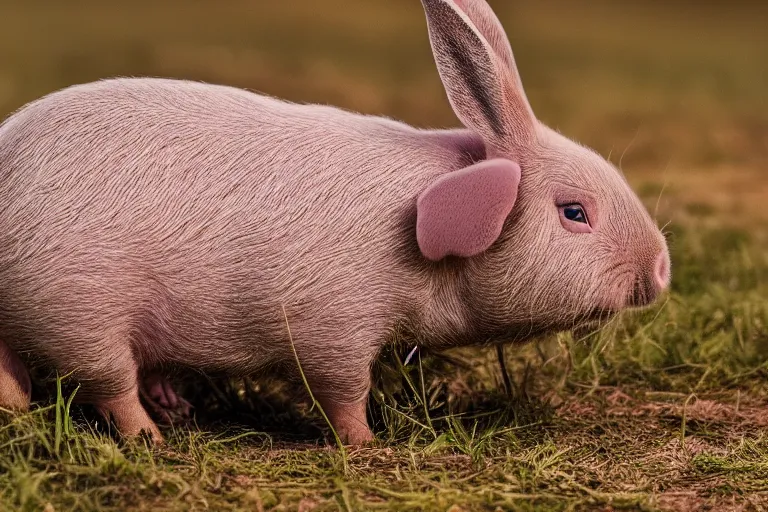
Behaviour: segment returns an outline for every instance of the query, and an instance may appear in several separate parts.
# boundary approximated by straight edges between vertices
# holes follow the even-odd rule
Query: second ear
[[[420,250],[427,259],[437,261],[447,256],[470,257],[484,252],[498,239],[505,220],[511,211],[516,201],[521,174],[519,165],[507,159],[490,159],[442,176],[418,197],[416,234]]]

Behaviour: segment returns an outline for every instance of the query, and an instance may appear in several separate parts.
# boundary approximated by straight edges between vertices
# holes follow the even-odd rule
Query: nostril
[[[663,290],[668,287],[670,279],[670,268],[669,259],[666,252],[661,252],[657,257],[654,267],[654,277],[656,286],[659,290]]]

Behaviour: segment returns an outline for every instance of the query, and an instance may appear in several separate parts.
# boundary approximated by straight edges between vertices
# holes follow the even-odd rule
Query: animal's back
[[[286,356],[284,305],[299,345],[325,342],[333,329],[339,352],[353,343],[360,328],[385,331],[398,303],[392,292],[392,274],[401,274],[403,289],[411,285],[403,262],[409,243],[407,232],[416,195],[435,175],[463,166],[455,146],[393,121],[351,114],[334,108],[289,104],[233,88],[161,79],[120,79],[69,88],[35,102],[11,117],[0,130],[0,335],[17,351],[58,361],[73,356],[81,363],[115,368],[116,359],[132,357],[147,365],[175,362],[204,368],[248,371]]]

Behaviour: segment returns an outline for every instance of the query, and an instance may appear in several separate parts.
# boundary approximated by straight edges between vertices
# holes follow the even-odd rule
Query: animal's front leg
[[[367,325],[359,327],[354,324],[355,318],[335,317],[324,325],[325,329],[309,333],[294,331],[290,340],[297,368],[314,398],[318,401],[342,443],[346,445],[362,445],[375,440],[369,427],[366,414],[368,397],[371,386],[371,368],[380,348],[381,329]],[[312,340],[312,344],[305,344],[304,340]],[[344,330],[339,331],[338,326],[346,326]],[[357,310],[350,306],[351,311]]]
[[[362,445],[373,441],[374,437],[372,432],[369,428],[366,415],[368,394],[366,393],[363,398],[357,401],[349,403],[324,397],[319,400],[331,423],[342,441],[346,445]]]
[[[348,356],[341,365],[338,358],[320,358],[312,362],[311,366],[304,367],[307,380],[314,397],[318,400],[333,427],[343,443],[347,445],[361,445],[373,441],[374,437],[368,425],[366,416],[368,396],[371,385],[371,365],[374,355],[373,350],[365,351],[361,349],[354,359]],[[334,353],[329,350],[326,355]]]

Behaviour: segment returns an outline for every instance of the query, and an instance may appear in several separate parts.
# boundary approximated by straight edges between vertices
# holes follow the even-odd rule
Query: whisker
[[[640,126],[639,125],[633,137],[630,141],[630,142],[624,150],[620,158],[618,167],[620,172],[624,175],[623,166],[622,168],[623,163],[623,159],[624,157],[635,141],[638,135],[640,130]]]

